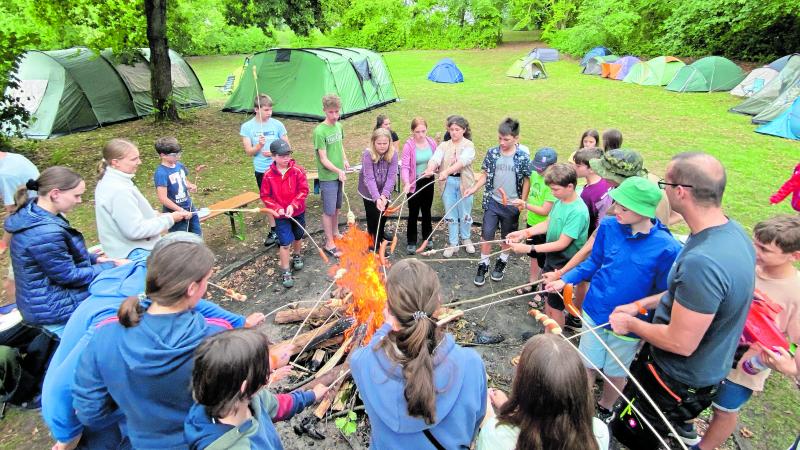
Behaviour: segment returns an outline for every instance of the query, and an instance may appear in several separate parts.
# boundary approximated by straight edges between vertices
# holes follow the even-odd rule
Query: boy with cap
[[[615,215],[604,218],[598,227],[590,257],[573,269],[565,273],[560,280],[551,282],[546,285],[547,290],[559,291],[567,284],[576,284],[586,280],[591,282],[588,292],[584,301],[582,317],[585,330],[608,322],[609,316],[616,307],[666,290],[669,272],[681,248],[666,226],[654,217],[662,195],[658,186],[642,177],[635,176],[626,179],[608,195],[615,201]],[[607,344],[625,365],[629,367],[639,347],[640,340],[633,335],[623,336],[615,334],[607,326],[597,330],[597,336],[585,333],[580,342],[580,351],[588,358],[587,367],[592,384],[595,377],[593,370],[602,370],[621,391],[626,382],[626,373],[613,359],[597,337]],[[610,417],[612,407],[617,398],[617,391],[605,385],[597,407],[599,416],[604,419]]]
[[[282,273],[282,285],[286,288],[294,287],[293,270],[297,271],[303,268],[304,264],[301,254],[305,223],[304,213],[306,199],[309,193],[309,188],[305,172],[291,157],[292,151],[288,142],[278,138],[270,143],[270,151],[273,157],[274,161],[265,174],[262,181],[260,194],[262,200],[275,219],[275,228],[279,245],[279,256]],[[290,245],[292,254],[290,267]]]
[[[197,192],[197,186],[188,181],[188,172],[184,165],[178,161],[183,151],[176,137],[161,137],[155,143],[155,148],[159,155],[161,162],[154,174],[154,181],[159,201],[162,205],[162,211],[166,213],[177,211],[195,211],[188,192]],[[193,214],[190,219],[185,219],[174,223],[168,232],[181,231],[187,231],[202,236],[200,222],[198,214]]]
[[[557,162],[557,153],[553,148],[545,147],[537,151],[531,161],[531,166],[528,196],[524,206],[527,211],[527,227],[532,227],[546,220],[556,200],[546,183],[543,175],[546,169]],[[545,261],[545,254],[530,254],[530,283],[538,280]],[[526,243],[530,245],[542,244],[546,242],[546,235],[542,234],[528,239]],[[533,285],[516,290],[519,295],[531,292],[535,289]],[[517,202],[522,203],[523,199]]]

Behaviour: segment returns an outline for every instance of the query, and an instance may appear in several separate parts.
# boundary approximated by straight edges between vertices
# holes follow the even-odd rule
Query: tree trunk
[[[171,64],[168,51],[169,50],[166,33],[167,0],[144,0],[144,4],[147,23],[147,35],[150,51],[151,87],[153,106],[155,110],[155,120],[160,121],[168,120],[178,121],[178,113],[172,98]]]

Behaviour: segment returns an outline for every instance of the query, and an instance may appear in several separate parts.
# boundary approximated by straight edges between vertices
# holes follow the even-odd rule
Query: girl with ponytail
[[[121,304],[117,317],[101,322],[80,357],[72,390],[73,404],[80,422],[89,429],[102,428],[121,413],[126,419],[128,436],[134,449],[171,449],[188,448],[183,435],[183,421],[193,403],[190,390],[193,351],[206,337],[232,327],[231,323],[221,318],[206,318],[195,308],[206,290],[214,262],[214,254],[201,242],[180,240],[157,246],[148,257],[145,284],[145,299],[130,297]]]
[[[477,450],[607,450],[609,443],[609,433],[606,425],[599,419],[593,417],[593,397],[589,387],[585,368],[580,355],[560,336],[552,334],[540,334],[530,338],[523,348],[513,381],[510,397],[498,390],[490,389],[489,396],[498,416],[487,419],[481,431],[477,443]]]
[[[95,191],[95,212],[99,239],[106,254],[112,257],[134,259],[146,256],[153,247],[160,236],[178,221],[191,218],[192,213],[185,211],[174,211],[170,213],[157,214],[132,181],[141,162],[139,151],[135,144],[125,139],[111,139],[103,149],[103,157],[98,166],[99,179]]]
[[[386,279],[387,301],[384,311],[385,324],[376,331],[368,345],[354,352],[351,363],[352,373],[369,416],[372,430],[371,448],[468,449],[485,414],[487,402],[487,389],[485,369],[479,356],[474,351],[457,346],[452,335],[445,334],[436,325],[433,314],[440,306],[440,285],[436,272],[427,265],[415,259],[405,259],[392,266]]]
[[[77,173],[66,167],[56,166],[47,169],[35,180],[30,180],[17,190],[18,210],[5,221],[5,230],[12,235],[10,242],[10,251],[16,286],[16,302],[26,324],[45,327],[58,336],[72,313],[88,295],[88,286],[100,272],[124,261],[114,261],[88,253],[82,233],[72,227],[64,215],[81,203],[86,183]],[[36,198],[29,200],[27,195],[31,191],[39,193]]]

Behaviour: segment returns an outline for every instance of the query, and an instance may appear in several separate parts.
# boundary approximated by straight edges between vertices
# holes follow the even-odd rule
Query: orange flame
[[[353,224],[336,243],[342,254],[337,267],[331,269],[334,273],[339,267],[346,270],[343,276],[336,281],[337,285],[350,291],[352,295],[351,299],[346,306],[348,315],[356,319],[354,326],[346,333],[348,337],[357,326],[367,322],[367,331],[362,344],[366,344],[376,329],[384,323],[383,312],[386,301],[386,293],[384,279],[381,270],[381,263],[377,255],[368,249],[373,242],[373,237]]]

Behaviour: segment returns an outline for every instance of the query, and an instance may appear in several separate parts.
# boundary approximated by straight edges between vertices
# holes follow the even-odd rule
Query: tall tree
[[[144,0],[145,15],[147,20],[147,35],[150,51],[151,87],[153,104],[156,111],[155,120],[178,120],[178,114],[176,106],[171,97],[172,88],[171,65],[169,57],[169,48],[167,38],[167,0]]]

